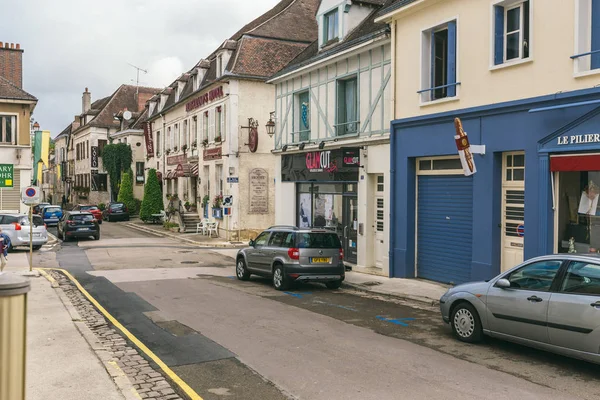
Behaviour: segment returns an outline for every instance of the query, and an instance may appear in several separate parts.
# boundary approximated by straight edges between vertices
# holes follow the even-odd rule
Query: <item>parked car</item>
[[[489,281],[464,284],[450,289],[441,297],[440,304],[443,320],[451,325],[455,336],[461,341],[476,342],[486,335],[600,364],[600,254],[562,254],[533,258],[502,274]]]
[[[103,212],[103,218],[108,222],[120,220],[128,221],[130,217],[127,207],[124,203],[117,202],[108,204],[106,208]]]
[[[63,215],[63,211],[60,206],[53,205],[49,205],[40,209],[40,214],[43,220],[46,225],[56,225]]]
[[[31,242],[34,250],[40,249],[48,240],[48,236],[46,226],[39,215],[33,215],[33,240],[30,242],[30,231],[31,229],[28,216],[24,214],[10,213],[6,213],[4,214],[0,214],[0,227],[3,233],[5,233],[9,236],[11,243],[8,251],[12,251],[14,247],[26,246],[29,247]]]
[[[34,214],[40,214],[41,209],[42,209],[45,207],[50,205],[50,203],[44,202],[42,203],[40,203],[34,206],[32,212]]]
[[[59,222],[57,229],[58,237],[66,242],[73,238],[92,237],[96,240],[100,240],[100,228],[98,222],[90,212],[80,211],[67,211]]]
[[[99,224],[102,224],[103,218],[102,212],[97,205],[86,205],[80,204],[73,207],[72,211],[84,211],[92,213],[97,220]]]
[[[236,277],[241,280],[247,280],[253,274],[272,278],[274,287],[278,290],[285,290],[294,282],[301,282],[312,281],[323,282],[329,289],[338,289],[345,278],[345,271],[342,246],[336,233],[325,230],[308,229],[286,226],[274,226],[264,231],[254,240],[250,240],[249,247],[239,250],[236,259]]]

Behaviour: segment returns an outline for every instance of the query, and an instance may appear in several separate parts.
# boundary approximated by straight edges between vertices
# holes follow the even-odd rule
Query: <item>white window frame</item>
[[[340,12],[339,7],[336,7],[326,12],[322,16],[323,26],[322,33],[322,45],[325,45],[336,39],[340,39]],[[335,13],[335,21],[333,35],[335,36],[329,37],[329,16]]]
[[[14,113],[6,113],[4,112],[0,114],[0,145],[8,146],[11,145],[15,145],[19,142],[17,137],[19,130],[18,128],[19,122],[18,114]],[[5,130],[5,123],[3,119],[7,117],[12,118],[13,120],[11,136],[11,142],[4,141],[5,135],[4,128]]]
[[[586,53],[591,51],[592,33],[592,0],[575,0],[574,45],[574,56]],[[600,74],[600,68],[594,69],[591,68],[591,56],[578,57],[573,59],[574,77],[576,78]]]
[[[490,56],[489,69],[490,71],[532,62],[534,61],[534,28],[533,30],[534,22],[533,18],[534,12],[534,0],[529,0],[529,34],[528,47],[529,53],[528,57],[523,58],[523,47],[520,45],[520,57],[509,60],[506,59],[507,45],[507,11],[514,8],[521,7],[520,28],[521,42],[523,41],[524,29],[524,3],[528,0],[495,0],[490,7]],[[495,18],[495,6],[500,6],[504,7],[503,47],[503,62],[495,66],[495,33],[496,29]]]
[[[514,60],[523,59],[523,46],[525,25],[524,22],[524,2],[504,8],[504,25],[503,32],[504,36],[503,61],[504,63],[513,61]],[[519,36],[519,43],[522,43],[519,47],[519,53],[516,58],[508,59],[508,39],[509,35],[512,35],[518,32]],[[513,10],[519,8],[519,26],[518,30],[508,32],[508,13]]]

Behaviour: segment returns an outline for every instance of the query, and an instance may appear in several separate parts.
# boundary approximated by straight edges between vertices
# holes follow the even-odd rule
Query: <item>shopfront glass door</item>
[[[357,242],[358,220],[358,201],[357,197],[344,197],[343,214],[343,219],[342,223],[343,227],[343,241],[345,258],[348,262],[356,264],[357,262]]]

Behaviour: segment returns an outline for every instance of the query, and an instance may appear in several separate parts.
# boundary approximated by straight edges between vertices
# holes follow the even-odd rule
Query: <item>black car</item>
[[[103,219],[108,222],[121,220],[124,221],[129,221],[129,212],[127,206],[123,203],[118,202],[116,203],[110,203],[103,212]]]
[[[57,226],[58,237],[66,242],[73,238],[88,237],[92,237],[96,240],[100,240],[100,228],[98,222],[90,212],[70,211],[64,214]]]

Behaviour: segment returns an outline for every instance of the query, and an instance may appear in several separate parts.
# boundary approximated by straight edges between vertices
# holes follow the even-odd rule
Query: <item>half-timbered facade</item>
[[[353,1],[323,0],[317,13],[319,38],[288,67],[272,78],[276,95],[276,131],[273,152],[278,155],[276,187],[276,223],[306,227],[320,227],[337,232],[343,244],[346,262],[354,264],[357,271],[388,275],[388,191],[390,156],[389,146],[391,55],[391,46],[387,25],[374,23],[375,14],[385,1]]]

